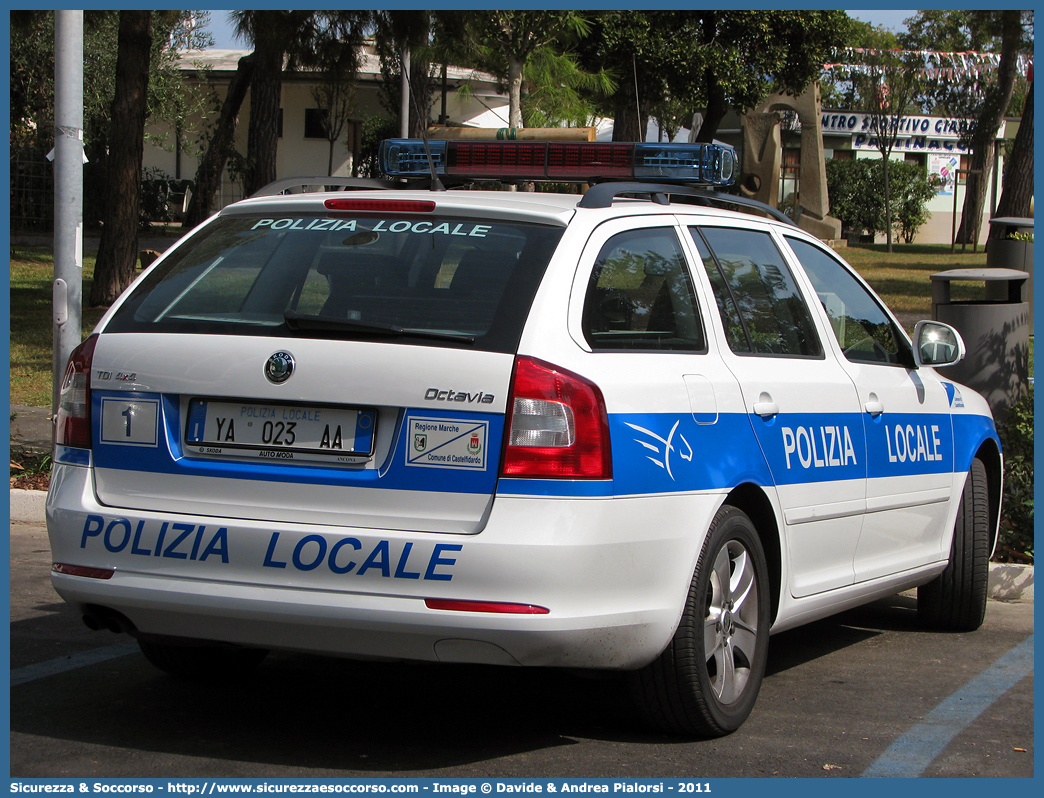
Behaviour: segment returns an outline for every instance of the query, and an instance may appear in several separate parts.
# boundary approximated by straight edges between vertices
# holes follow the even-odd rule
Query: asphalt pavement
[[[772,637],[766,678],[752,716],[736,733],[717,740],[688,740],[652,732],[641,724],[623,682],[552,670],[417,663],[356,662],[289,652],[272,653],[256,672],[225,681],[181,682],[151,667],[128,636],[89,631],[74,611],[55,594],[49,580],[50,554],[42,525],[14,523],[11,532],[11,601],[10,776],[18,778],[375,778],[661,778],[665,779],[828,778],[869,776],[1019,778],[1034,777],[1033,604],[990,600],[983,628],[968,634],[927,632],[917,624],[915,598],[905,593]]]

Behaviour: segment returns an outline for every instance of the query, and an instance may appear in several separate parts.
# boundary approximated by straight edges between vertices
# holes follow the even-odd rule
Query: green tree
[[[252,53],[239,59],[236,71],[231,80],[224,99],[221,103],[218,118],[213,130],[206,143],[205,150],[198,164],[193,183],[193,191],[182,223],[183,229],[192,229],[210,216],[214,201],[226,163],[233,152],[239,112],[249,90],[255,60]]]
[[[962,138],[971,151],[970,164],[958,238],[963,244],[978,241],[986,193],[994,163],[994,143],[997,130],[1014,97],[1018,74],[1018,58],[1021,53],[1033,53],[1033,12],[1012,10],[992,11],[921,11],[907,22],[909,32],[899,38],[903,46],[957,53],[972,52],[999,53],[999,64],[995,70],[969,71],[936,82],[929,96],[938,109],[952,116],[967,118],[973,120]]]
[[[848,63],[834,64],[820,76],[820,87],[823,109],[854,109],[857,104],[856,86],[852,81]],[[837,57],[850,60],[848,54],[854,50],[883,50],[890,51],[900,49],[896,34],[887,28],[851,18],[849,33],[846,44],[847,49],[839,50]]]
[[[588,71],[581,66],[575,53],[571,52],[568,37],[563,37],[559,42],[536,49],[526,62],[523,74],[522,116],[525,125],[531,127],[586,126],[592,124],[596,112],[593,100],[609,95],[618,87],[608,70]]]
[[[843,11],[758,10],[754,11],[699,11],[698,37],[694,55],[696,101],[702,100],[706,111],[698,139],[709,142],[713,140],[721,121],[731,108],[743,114],[772,93],[782,91],[800,95],[818,77],[833,51],[846,42],[851,33],[850,20]],[[684,34],[675,38],[674,53],[679,74],[685,79],[685,54],[677,50],[685,41]],[[676,86],[673,95],[681,97],[685,94]],[[691,84],[686,79],[681,88]]]
[[[475,39],[480,49],[481,59],[486,68],[506,80],[509,100],[509,127],[522,127],[522,91],[526,65],[536,52],[554,45],[570,37],[584,37],[590,28],[586,17],[574,11],[509,11],[477,12],[472,16]]]
[[[328,162],[328,175],[333,175],[335,146],[349,123],[354,106],[354,96],[363,40],[361,20],[356,16],[341,15],[330,20],[329,27],[316,44],[312,58],[320,80],[312,89],[312,95],[321,114],[324,133],[329,143]]]
[[[218,120],[197,169],[194,192],[184,223],[185,228],[194,226],[209,216],[221,175],[228,160],[235,155],[234,142],[239,111],[249,91],[251,109],[244,172],[244,193],[248,196],[276,179],[281,87],[284,71],[293,71],[302,66],[321,68],[341,59],[341,68],[348,69],[358,55],[338,48],[358,48],[361,28],[369,21],[369,12],[347,11],[243,11],[232,12],[239,35],[252,44],[254,51],[240,60],[220,110]]]
[[[110,305],[134,277],[137,254],[137,241],[145,122],[147,114],[149,63],[152,47],[153,11],[120,11],[115,97],[112,106],[108,167],[109,176],[101,236],[90,297],[91,306]]]
[[[1006,163],[1003,181],[1003,190],[996,211],[996,217],[1028,217],[1032,215],[1034,183],[1034,105],[1033,84],[1031,80],[1023,109],[1020,125],[1011,151]],[[1002,235],[1002,226],[994,224],[991,228],[991,237]]]
[[[878,162],[867,159],[853,159],[849,160],[827,159],[826,164],[827,183],[832,215],[841,220],[844,230],[873,233],[883,228],[883,205],[879,197],[880,184]]]
[[[691,118],[691,113],[703,108],[704,118],[698,139],[712,141],[725,114],[731,109],[743,113],[775,91],[802,92],[819,74],[835,48],[848,42],[851,20],[841,11],[616,11],[600,13],[592,22],[592,35],[580,44],[586,66],[604,65],[611,70],[619,87],[608,105],[615,122],[614,140],[643,140],[648,117],[659,107],[664,109],[655,115],[667,119]]]
[[[142,159],[146,119],[165,119],[177,127],[202,100],[185,87],[177,68],[177,47],[209,45],[210,39],[195,32],[204,16],[185,11],[97,11],[85,13],[84,46],[84,148],[89,160],[85,171],[84,220],[88,225],[104,221],[90,302],[94,305],[109,305],[133,278],[137,252]],[[44,151],[53,146],[54,62],[54,12],[17,11],[12,13],[11,86],[12,144]]]
[[[826,163],[828,190],[831,201],[831,213],[841,220],[844,229],[858,232],[883,233],[890,227],[908,243],[912,241],[918,229],[929,217],[927,203],[937,192],[937,185],[921,165],[897,160],[890,165],[892,184],[891,223],[885,215],[883,197],[883,161],[876,159],[857,159],[849,160],[829,159]]]
[[[410,109],[408,131],[409,137],[419,137],[427,129],[435,87],[435,70],[443,41],[441,36],[437,44],[433,37],[439,29],[437,12],[415,11],[393,11],[387,10],[374,13],[376,48],[381,62],[382,82],[380,89],[382,103],[392,119],[398,119],[401,113],[402,69],[406,52],[410,53],[410,68],[408,78],[410,96],[408,102]]]
[[[665,100],[668,94],[666,75],[661,56],[671,47],[672,32],[669,19],[659,12],[607,11],[594,16],[591,25],[591,33],[577,44],[582,66],[590,70],[606,68],[617,85],[617,90],[611,95],[596,101],[600,111],[614,120],[613,139],[617,141],[641,141],[645,139],[648,119],[657,105]]]
[[[310,45],[317,33],[317,12],[300,10],[240,10],[233,12],[238,35],[250,42],[253,48],[254,63],[250,83],[250,113],[246,165],[244,177],[244,194],[249,196],[276,179],[281,90],[285,63],[287,70],[295,70],[301,55]]]
[[[921,91],[923,80],[923,60],[919,54],[877,50],[867,53],[863,69],[852,71],[852,81],[856,89],[857,103],[867,114],[870,121],[869,130],[875,136],[872,140],[881,156],[882,186],[885,219],[893,219],[890,173],[892,167],[891,156],[896,140],[894,132],[900,130],[904,117],[918,109],[913,104],[915,98]],[[887,251],[892,253],[892,224],[885,224]]]
[[[12,154],[19,150],[45,154],[54,144],[54,11],[10,11],[11,36],[10,65],[10,121]],[[86,226],[98,226],[108,190],[106,168],[111,130],[112,103],[116,93],[116,70],[120,13],[115,11],[89,11],[84,11],[84,148],[89,161],[85,166],[84,221]],[[165,120],[174,128],[187,129],[188,120],[205,105],[205,95],[186,85],[178,68],[178,49],[206,47],[213,41],[209,35],[201,32],[208,17],[208,12],[178,11],[154,15],[152,45],[148,63],[147,120]]]
[[[902,161],[892,162],[890,170],[891,218],[891,229],[907,244],[912,243],[917,231],[930,217],[927,205],[929,201],[935,197],[938,191],[938,178],[927,174],[925,167],[917,163]]]
[[[1022,12],[1011,10],[1000,11],[1001,37],[1001,54],[996,83],[986,90],[981,109],[972,131],[971,140],[972,153],[958,238],[963,243],[978,241],[989,178],[994,166],[995,156],[994,144],[996,132],[1011,101],[1017,73],[1017,55],[1023,40]]]

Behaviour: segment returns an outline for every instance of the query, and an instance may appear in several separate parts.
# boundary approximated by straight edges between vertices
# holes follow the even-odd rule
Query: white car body
[[[525,317],[514,352],[350,337],[112,331],[121,309],[172,257],[224,218],[322,218],[330,193],[251,199],[230,207],[164,254],[100,321],[90,369],[91,447],[58,445],[46,513],[54,559],[53,586],[68,603],[148,639],[187,639],[369,658],[634,670],[655,661],[675,634],[708,529],[722,505],[732,502],[751,516],[764,540],[771,581],[771,630],[781,631],[930,581],[947,568],[958,505],[973,457],[986,460],[993,495],[999,496],[1000,450],[989,409],[978,395],[943,378],[932,369],[850,362],[831,330],[831,317],[791,246],[795,240],[830,255],[818,240],[778,221],[717,209],[621,198],[604,208],[578,208],[578,196],[517,193],[395,191],[395,200],[435,201],[435,214],[480,225],[509,221],[563,228]],[[585,298],[598,254],[616,235],[653,227],[675,237],[692,280],[706,351],[595,351],[585,336]],[[501,473],[514,368],[522,356],[580,375],[600,389],[610,429],[612,475],[602,479],[532,478]],[[791,270],[823,349],[818,357],[755,356],[733,352],[690,228],[750,231],[773,243]],[[266,456],[194,452],[185,432],[193,397],[276,408],[373,407],[376,429],[372,457],[286,463]],[[293,355],[294,375],[281,384],[265,377],[266,359],[283,350]],[[363,191],[351,198],[384,200],[389,193]],[[435,236],[417,221],[405,234]],[[995,500],[989,524],[995,542],[998,511]]]

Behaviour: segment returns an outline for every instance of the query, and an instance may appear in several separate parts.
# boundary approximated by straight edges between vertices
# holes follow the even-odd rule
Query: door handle
[[[884,411],[884,405],[875,395],[871,394],[871,395],[864,405],[865,411],[873,417],[881,415]]]
[[[763,418],[768,418],[779,414],[779,407],[774,401],[768,400],[770,401],[760,401],[753,404],[753,412]]]

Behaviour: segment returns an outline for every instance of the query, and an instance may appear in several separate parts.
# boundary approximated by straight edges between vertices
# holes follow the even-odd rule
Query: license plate
[[[186,435],[186,446],[190,454],[251,456],[264,459],[357,462],[372,458],[375,437],[376,411],[370,408],[338,407],[307,405],[244,403],[195,399],[190,402]]]

